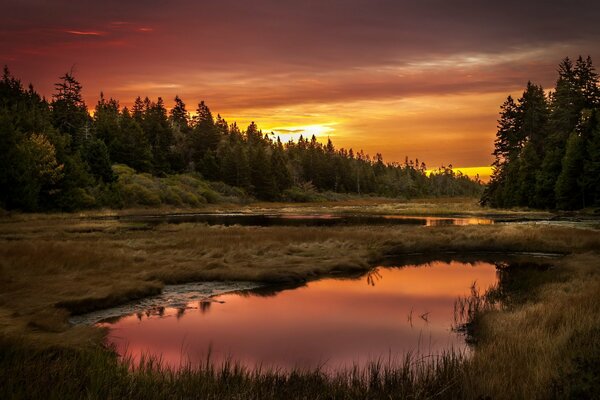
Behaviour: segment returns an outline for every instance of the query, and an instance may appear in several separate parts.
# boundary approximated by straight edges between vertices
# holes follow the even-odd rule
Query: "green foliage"
[[[71,71],[60,77],[60,82],[55,84],[56,93],[53,96],[53,100],[51,104],[52,116],[52,123],[59,132],[69,135],[75,149],[82,145],[83,141],[87,139],[91,134],[91,120],[85,103],[82,96],[82,86],[74,77]]]
[[[117,194],[113,195],[124,207],[155,206],[197,207],[207,203],[217,203],[226,199],[235,202],[242,202],[246,195],[243,191],[229,186],[223,183],[209,183],[196,174],[185,174],[173,175],[163,178],[144,173],[137,173],[130,167],[123,165],[114,165],[113,170],[118,177],[118,181],[114,185],[113,191]]]
[[[571,210],[584,207],[581,186],[578,178],[581,172],[583,165],[584,150],[582,138],[575,132],[568,138],[566,152],[562,164],[562,169],[557,181],[555,191],[558,208]]]
[[[575,65],[566,57],[558,67],[559,75],[554,92],[547,97],[541,87],[529,83],[522,97],[515,103],[510,96],[502,106],[494,152],[495,160],[493,164],[494,170],[491,180],[481,199],[481,203],[497,207],[524,206],[542,208],[577,209],[590,206],[600,206],[598,191],[599,176],[598,133],[600,126],[598,111],[600,107],[600,88],[597,75],[589,57],[585,60],[580,56]]]
[[[116,180],[111,167],[111,163],[108,148],[102,140],[98,139],[93,139],[85,141],[82,151],[83,157],[89,168],[90,173],[99,181],[106,183],[111,183]]]
[[[120,131],[120,136],[114,141],[110,152],[112,161],[118,163],[126,163],[135,169],[142,172],[151,172],[153,159],[151,146],[140,124],[132,117],[127,108],[122,111],[119,127]]]
[[[229,124],[219,115],[216,120],[205,102],[198,104],[197,115],[191,119],[183,101],[177,96],[169,114],[160,96],[155,103],[148,98],[136,98],[132,109],[121,108],[118,101],[101,94],[92,119],[83,100],[81,85],[70,72],[61,77],[51,104],[41,98],[31,87],[27,90],[5,70],[0,86],[0,190],[0,206],[10,209],[37,210],[57,209],[72,210],[91,207],[176,206],[195,206],[222,201],[246,201],[250,196],[263,200],[281,200],[305,201],[337,198],[342,194],[374,194],[393,197],[408,198],[423,196],[478,196],[482,187],[478,179],[470,179],[445,167],[428,176],[424,162],[407,161],[403,164],[384,162],[380,153],[373,158],[363,152],[336,148],[330,139],[324,146],[315,136],[284,144],[265,135],[253,121],[243,133],[235,123]]]

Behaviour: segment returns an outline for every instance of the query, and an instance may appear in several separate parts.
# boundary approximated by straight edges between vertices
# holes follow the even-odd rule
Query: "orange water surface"
[[[452,349],[461,351],[466,348],[464,337],[451,329],[454,321],[454,302],[458,296],[467,295],[474,282],[480,290],[485,290],[497,282],[496,266],[489,263],[434,262],[427,264],[401,267],[381,267],[357,279],[322,279],[298,288],[264,294],[249,292],[225,294],[206,301],[189,303],[185,308],[172,308],[122,317],[116,321],[98,323],[109,328],[107,340],[121,355],[130,357],[137,362],[143,354],[161,357],[163,363],[174,368],[190,363],[212,362],[218,364],[228,359],[236,361],[252,369],[258,367],[283,369],[320,367],[333,368],[356,365],[364,366],[367,361],[397,359],[408,352],[429,355]]]

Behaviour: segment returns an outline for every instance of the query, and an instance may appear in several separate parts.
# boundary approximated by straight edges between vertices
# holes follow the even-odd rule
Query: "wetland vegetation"
[[[153,398],[172,397],[229,398],[381,398],[415,398],[430,397],[453,398],[543,398],[596,394],[597,383],[600,276],[600,235],[594,226],[561,226],[533,222],[484,225],[427,227],[411,225],[295,226],[226,226],[201,223],[153,224],[97,215],[58,214],[45,216],[22,214],[4,215],[0,226],[0,308],[2,397],[97,398]],[[392,365],[384,361],[357,368],[337,371],[333,376],[321,370],[250,370],[233,362],[226,365],[193,365],[173,371],[150,357],[134,368],[103,347],[104,331],[89,325],[70,325],[68,316],[117,305],[161,292],[163,285],[199,281],[244,281],[296,286],[322,277],[361,274],[389,261],[410,263],[478,257],[482,254],[502,254],[518,252],[560,253],[565,256],[551,261],[551,268],[542,272],[532,269],[505,271],[502,306],[484,307],[473,318],[472,331],[477,343],[472,353],[447,352],[427,364],[420,361],[424,354],[399,354]],[[436,208],[434,204],[371,203],[371,210]],[[296,206],[280,205],[270,210],[277,213],[298,212]],[[468,209],[464,200],[445,209],[445,215],[454,214],[453,208]],[[305,204],[300,207],[317,212],[322,204]],[[339,204],[341,214],[358,204]],[[252,211],[265,212],[265,204],[253,206]],[[540,220],[540,214],[531,213],[532,220]],[[515,212],[522,221],[527,212]]]
[[[456,171],[449,165],[430,171],[423,161],[384,162],[382,155],[335,147],[331,138],[321,144],[314,135],[284,142],[251,122],[244,130],[213,113],[202,100],[192,116],[178,95],[169,111],[162,98],[137,97],[130,108],[102,95],[91,113],[72,71],[61,76],[50,101],[5,70],[0,80],[0,398],[97,399],[282,399],[369,399],[392,398],[506,399],[597,398],[600,394],[600,180],[600,88],[590,57],[572,63],[567,57],[560,65],[556,91],[549,94],[531,82],[516,103],[509,95],[501,109],[490,184]],[[210,338],[193,331],[200,346],[208,344],[207,354],[192,361],[182,341],[179,355],[171,358],[179,343],[166,333],[171,355],[157,344],[150,355],[114,331],[120,323],[134,322],[144,340],[153,333],[145,324],[168,317],[191,321],[183,307],[129,317],[118,314],[98,324],[75,323],[112,307],[137,307],[153,295],[167,297],[175,284],[186,284],[192,300],[203,292],[198,312],[206,312],[214,300],[255,304],[261,316],[239,307],[213,334],[232,338],[228,346],[249,340],[250,352],[224,356],[221,348],[211,358]],[[384,302],[399,300],[393,309],[413,327],[413,307],[395,291],[410,284],[413,297],[442,294],[446,315],[452,303],[455,320],[434,324],[427,309],[416,311],[431,337],[448,339],[449,346],[402,347],[398,321],[375,315],[379,310],[360,297],[366,287],[348,279],[360,277],[372,285],[385,274],[394,290],[372,298]],[[453,279],[466,264],[503,259],[489,268],[481,291],[461,280],[460,291],[447,293],[433,284],[433,271],[441,265],[454,265]],[[273,347],[283,341],[272,366],[254,346]],[[313,362],[344,343],[346,347],[332,357],[332,367]],[[348,291],[334,301],[321,289],[327,285]],[[419,283],[406,278],[416,264],[424,267]],[[107,33],[68,30],[64,33],[89,37],[103,36]],[[273,334],[251,328],[269,325],[269,318],[277,318]],[[339,313],[333,327],[330,315],[316,313],[324,308]],[[365,357],[375,347],[375,358],[352,363],[353,357]],[[316,350],[290,337],[309,337]],[[444,330],[452,328],[466,336],[460,338]],[[532,255],[555,256],[533,262]],[[332,330],[308,332],[312,325]],[[224,294],[230,287],[246,291]],[[294,355],[285,348],[297,344]],[[389,345],[389,357],[379,355]]]

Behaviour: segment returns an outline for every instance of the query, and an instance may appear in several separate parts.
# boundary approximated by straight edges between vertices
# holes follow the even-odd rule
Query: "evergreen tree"
[[[147,110],[140,96],[138,96],[135,100],[132,109],[132,115],[135,120],[141,125],[143,122],[144,116]],[[145,99],[148,100],[148,98]]]
[[[580,175],[582,171],[584,159],[584,150],[582,138],[577,132],[573,132],[570,136],[567,142],[566,152],[562,162],[562,171],[557,180],[555,190],[556,194],[557,207],[560,209],[570,210],[580,208],[584,206],[583,199],[583,192],[580,180]]]
[[[291,187],[292,183],[291,174],[287,162],[287,158],[282,144],[278,136],[276,144],[272,149],[271,164],[271,169],[275,184],[275,191],[280,193]]]
[[[260,145],[252,150],[250,161],[250,175],[253,192],[257,198],[265,200],[274,200],[277,196],[276,185],[271,168],[271,161],[265,147]]]
[[[188,145],[190,130],[190,118],[184,102],[177,95],[175,98],[175,104],[169,114],[169,119],[173,135],[174,147],[171,153],[170,162],[172,169],[177,172],[182,172],[187,168],[188,170],[191,163],[191,153]]]
[[[229,128],[226,120],[222,118],[220,114],[217,115],[217,121],[216,119],[215,126],[216,128],[220,138],[223,138],[229,135]]]
[[[545,141],[547,138],[547,125],[549,113],[547,100],[543,88],[528,82],[526,89],[519,101],[518,107],[519,111],[518,118],[519,130],[518,139],[523,146],[525,142],[530,142],[538,155],[543,154]]]
[[[156,103],[148,101],[147,97],[144,101],[144,107],[145,111],[142,123],[142,127],[151,146],[153,158],[153,166],[155,174],[164,174],[172,172],[171,159],[171,154],[174,143],[173,133],[168,120],[167,113],[163,100],[159,97]]]
[[[498,207],[504,206],[502,192],[507,184],[507,166],[518,157],[523,140],[521,125],[523,120],[520,115],[521,111],[510,95],[501,106],[500,117],[498,121],[495,143],[495,148],[493,154],[495,159],[492,165],[493,171],[489,183],[482,196],[481,203]]]
[[[187,132],[189,125],[190,120],[189,113],[186,108],[185,104],[178,95],[174,98],[175,104],[171,110],[169,114],[169,119],[174,129],[183,132]]]
[[[336,149],[331,139],[323,146],[314,135],[310,139],[300,138],[296,144],[292,140],[284,146],[279,138],[275,141],[263,134],[254,122],[242,133],[234,122],[230,125],[218,115],[215,123],[209,109],[203,102],[199,104],[198,115],[191,124],[184,102],[176,96],[174,108],[168,113],[160,97],[156,103],[136,97],[131,113],[126,107],[121,111],[117,100],[100,97],[92,119],[89,115],[81,96],[81,85],[69,74],[64,76],[51,105],[37,94],[30,85],[27,90],[5,70],[0,85],[0,206],[28,210],[53,208],[67,210],[105,205],[120,205],[111,162],[126,164],[139,171],[161,175],[182,171],[189,160],[194,160],[197,168],[207,180],[219,180],[244,189],[258,198],[268,200],[279,199],[283,192],[295,186],[289,193],[307,192],[302,198],[311,198],[316,190],[381,194],[406,197],[429,195],[453,195],[477,192],[481,187],[479,182],[467,179],[447,168],[428,178],[420,162],[407,161],[405,165],[385,163],[380,153],[374,159],[362,151],[355,154],[352,150]],[[588,171],[594,171],[595,152],[587,152],[584,158]],[[582,140],[592,143],[597,137],[582,130]]]
[[[540,165],[539,157],[532,142],[528,142],[524,147],[520,154],[520,158],[518,176],[515,188],[517,192],[516,195],[516,203],[521,206],[537,206],[535,196],[536,180],[538,169]]]
[[[212,161],[215,157],[215,153],[220,143],[220,136],[215,124],[211,111],[205,103],[201,101],[198,106],[197,110],[197,114],[194,119],[194,128],[190,139],[191,157],[197,170],[205,175],[214,175],[214,167],[216,163]],[[212,154],[207,155],[208,152]]]
[[[247,142],[251,145],[253,145],[262,141],[263,137],[262,138],[262,133],[258,128],[254,121],[252,121],[250,125],[247,128],[245,134]]]
[[[105,100],[103,93],[101,93],[99,102],[96,106],[93,120],[95,136],[104,142],[104,144],[108,147],[111,158],[114,158],[115,148],[119,146],[118,142],[122,139],[122,136],[120,124],[120,113],[118,101],[113,99]]]
[[[125,107],[122,111],[120,119],[120,129],[121,135],[118,141],[113,145],[111,158],[114,162],[119,163],[126,164],[138,171],[143,172],[150,172],[152,169],[152,149],[142,128],[130,113]]]
[[[55,84],[56,93],[53,96],[53,102],[51,103],[52,115],[52,120],[55,127],[62,133],[68,134],[71,137],[73,149],[77,149],[82,145],[85,140],[91,138],[90,123],[90,117],[88,113],[87,107],[82,97],[82,86],[74,77],[72,73],[68,72],[60,78],[60,82]]]
[[[589,132],[586,143],[586,151],[583,168],[582,183],[586,199],[586,205],[600,207],[600,115],[599,117],[600,110],[596,109],[593,113],[590,123]]]
[[[598,85],[598,75],[593,67],[591,57],[588,56],[585,60],[580,56],[576,62],[576,65],[574,73],[578,88],[583,99],[583,108],[591,109],[600,106],[600,88]]]
[[[91,174],[99,181],[105,183],[112,183],[117,179],[112,170],[110,158],[107,146],[105,144],[101,139],[91,139],[86,141],[82,151],[82,155],[88,166]]]

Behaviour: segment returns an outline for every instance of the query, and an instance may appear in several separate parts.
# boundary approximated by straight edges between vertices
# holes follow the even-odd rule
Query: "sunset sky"
[[[508,94],[519,96],[528,79],[549,88],[556,82],[556,65],[565,56],[589,55],[600,63],[600,1],[465,1],[431,0],[414,1],[346,0],[295,1],[277,0],[230,1],[136,0],[71,1],[63,0],[0,0],[0,60],[18,77],[49,97],[58,76],[74,67],[75,76],[83,83],[86,102],[92,109],[101,93],[119,99],[122,105],[130,105],[136,96],[163,97],[168,107],[177,93],[193,111],[200,100],[205,100],[213,112],[244,127],[253,119],[266,132],[273,131],[286,140],[301,133],[331,138],[337,146],[382,153],[387,161],[403,161],[405,156],[425,161],[429,167],[451,164],[460,167],[482,167],[490,164],[499,106]]]

